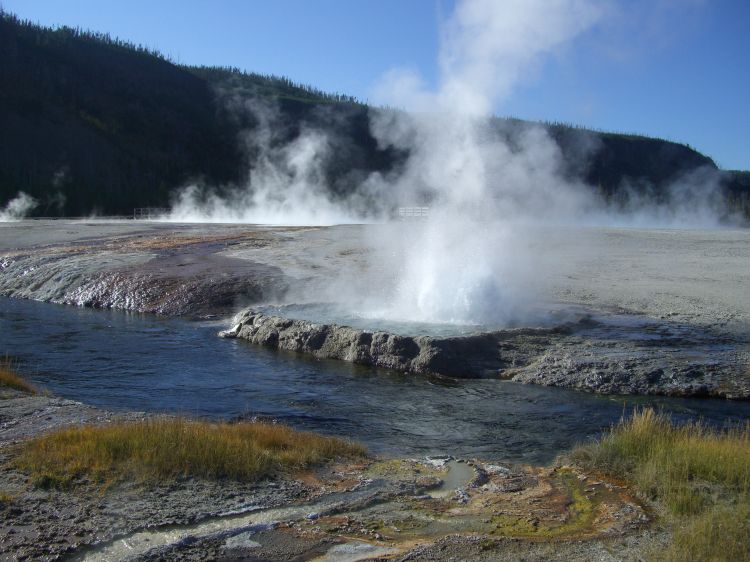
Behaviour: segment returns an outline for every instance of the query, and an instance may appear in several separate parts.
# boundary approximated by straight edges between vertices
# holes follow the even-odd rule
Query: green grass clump
[[[677,426],[665,415],[646,408],[623,421],[597,442],[577,447],[571,454],[572,460],[580,466],[627,480],[643,493],[664,505],[675,530],[673,542],[668,551],[659,555],[659,559],[676,560],[750,560],[750,481],[750,426],[724,431],[714,430],[700,423]]]
[[[161,481],[184,477],[254,481],[282,472],[303,469],[339,458],[354,458],[366,455],[363,447],[338,439],[295,430],[281,425],[261,423],[212,423],[179,418],[158,418],[135,422],[114,423],[106,426],[84,426],[59,430],[32,440],[23,445],[15,462],[17,468],[30,474],[36,485],[48,487],[68,487],[83,477],[103,484],[126,479],[145,481]]]
[[[646,409],[623,421],[607,435],[594,444],[577,448],[572,454],[574,461],[586,467],[625,478],[635,484],[652,498],[663,500],[675,515],[686,515],[699,513],[717,500],[747,496],[750,491],[750,427],[722,432],[711,429],[699,423],[675,426],[666,415],[659,414],[651,409]]]
[[[37,394],[38,390],[32,385],[19,376],[12,367],[9,361],[3,360],[0,364],[0,387],[4,387],[32,394]]]

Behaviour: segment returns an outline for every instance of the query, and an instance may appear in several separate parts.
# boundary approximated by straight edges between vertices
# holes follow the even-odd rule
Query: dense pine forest
[[[237,104],[257,104],[274,108],[275,144],[294,140],[305,126],[327,133],[336,157],[326,164],[326,182],[335,197],[344,195],[371,171],[387,172],[397,166],[406,155],[379,148],[369,129],[371,112],[396,110],[370,107],[347,95],[326,93],[284,78],[242,72],[234,68],[181,67],[154,51],[96,33],[65,27],[51,29],[23,21],[8,13],[0,13],[0,206],[22,191],[38,199],[35,216],[131,215],[134,207],[167,206],[173,191],[191,181],[220,188],[248,181],[257,156],[244,140],[260,127],[255,113],[236,111]],[[685,173],[702,167],[717,168],[711,159],[684,145],[647,137],[598,132],[559,124],[545,124],[570,164],[570,173],[581,174],[588,184],[616,202],[625,184],[658,199],[660,190]],[[721,174],[723,194],[733,207],[750,217],[750,174],[746,172],[716,172]],[[495,118],[492,124],[505,133],[526,125],[523,121]],[[579,169],[581,146],[597,147],[586,159],[585,169]]]

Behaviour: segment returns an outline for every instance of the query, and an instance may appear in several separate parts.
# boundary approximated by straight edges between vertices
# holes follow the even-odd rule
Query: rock
[[[291,351],[310,354],[320,358],[335,359],[396,370],[409,373],[444,375],[457,378],[477,378],[497,375],[507,364],[500,341],[508,335],[500,332],[458,337],[406,336],[377,331],[371,332],[333,324],[319,324],[307,321],[267,315],[248,309],[236,317],[237,324],[231,329],[220,333],[221,337],[238,337],[260,345]],[[523,364],[523,360],[514,349],[513,362]],[[548,330],[533,330],[530,332],[547,332]],[[519,334],[530,330],[518,330]]]
[[[656,394],[678,396],[715,396],[733,398],[750,398],[750,386],[740,372],[745,365],[727,360],[690,359],[675,353],[674,342],[665,341],[655,346],[652,340],[625,337],[615,329],[605,333],[604,327],[590,335],[592,321],[567,324],[551,328],[510,329],[463,336],[407,336],[378,331],[372,332],[334,324],[323,324],[270,315],[249,309],[236,315],[236,324],[230,329],[219,333],[221,337],[240,338],[268,347],[309,354],[322,359],[335,359],[416,374],[428,374],[459,378],[500,378],[522,383],[562,387],[604,394]]]

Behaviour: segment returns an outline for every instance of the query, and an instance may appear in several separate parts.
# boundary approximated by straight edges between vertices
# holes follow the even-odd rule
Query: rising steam
[[[409,150],[410,157],[402,175],[394,181],[396,191],[430,199],[431,220],[409,238],[393,301],[381,313],[390,317],[406,317],[420,321],[466,323],[511,322],[527,308],[529,270],[542,271],[541,264],[534,263],[533,253],[524,250],[531,240],[528,222],[569,220],[587,207],[586,190],[564,178],[559,148],[542,127],[530,126],[514,134],[512,140],[489,126],[490,113],[509,96],[527,69],[598,21],[599,11],[593,2],[576,0],[544,1],[511,1],[475,0],[460,2],[444,27],[440,56],[440,82],[434,91],[422,87],[423,81],[411,72],[391,71],[379,90],[385,102],[411,109],[409,116],[391,114],[373,123],[373,132],[382,145]]]
[[[257,156],[248,184],[221,194],[192,185],[179,194],[168,220],[318,225],[383,220],[398,205],[429,206],[431,219],[421,224],[392,224],[388,229],[378,229],[369,241],[370,265],[330,287],[328,296],[317,289],[312,299],[332,298],[362,316],[428,322],[505,324],[530,320],[531,302],[539,302],[538,281],[562,264],[550,262],[548,253],[538,251],[550,232],[544,226],[626,222],[676,220],[688,210],[675,202],[701,200],[706,220],[715,215],[719,199],[707,201],[718,192],[709,171],[680,179],[670,191],[672,200],[656,210],[641,201],[633,189],[614,214],[573,174],[558,145],[541,125],[503,123],[490,118],[539,65],[598,23],[604,15],[604,4],[594,0],[458,0],[452,14],[442,23],[438,83],[433,89],[415,72],[396,68],[385,75],[374,93],[377,101],[406,111],[379,110],[371,112],[370,130],[381,148],[393,148],[408,159],[388,176],[375,173],[357,182],[345,197],[334,198],[323,171],[336,155],[331,138],[321,131],[305,128],[290,143],[280,140],[274,108],[229,97],[235,110],[250,112],[258,125],[245,140],[249,152]],[[585,168],[586,151],[595,147],[581,149],[581,168]]]
[[[0,208],[0,222],[11,222],[21,220],[26,216],[36,207],[38,203],[36,199],[23,192],[19,192],[16,197],[12,199],[2,208]]]
[[[723,180],[720,171],[706,165],[683,173],[661,188],[656,195],[653,191],[653,186],[628,183],[620,186],[617,199],[606,209],[585,219],[592,224],[605,224],[609,226],[651,228],[715,228],[721,225],[737,226],[744,225],[746,221],[738,211],[732,211],[728,208],[722,185]]]
[[[221,193],[192,184],[178,193],[167,220],[181,222],[254,223],[294,225],[327,225],[362,221],[363,211],[355,195],[345,200],[334,200],[325,179],[325,166],[333,156],[330,138],[321,131],[305,128],[289,143],[280,138],[284,128],[279,126],[281,119],[275,107],[252,100],[245,100],[224,91],[226,102],[234,111],[249,114],[258,125],[242,139],[247,153],[257,155],[248,184]]]

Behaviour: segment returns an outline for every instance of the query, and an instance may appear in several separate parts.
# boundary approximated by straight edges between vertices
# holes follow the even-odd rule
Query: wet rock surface
[[[115,414],[66,400],[8,392],[0,402],[3,430],[0,434],[0,481],[2,521],[0,528],[0,559],[25,560],[351,560],[382,558],[406,560],[462,560],[523,559],[542,559],[545,552],[565,553],[568,560],[588,560],[593,554],[609,552],[608,560],[630,559],[663,538],[650,525],[649,511],[624,488],[566,466],[543,468],[457,460],[447,457],[419,459],[375,459],[356,464],[332,465],[283,479],[252,484],[185,479],[157,484],[122,483],[105,487],[82,481],[70,490],[49,490],[36,487],[10,465],[16,449],[23,440],[53,428],[77,423],[107,423],[116,419],[141,419],[142,413]]]
[[[712,396],[740,399],[750,398],[750,366],[739,351],[750,347],[742,341],[683,326],[670,326],[649,321],[640,326],[607,325],[589,318],[548,329],[514,329],[458,337],[406,336],[382,332],[371,332],[333,324],[318,324],[308,321],[269,315],[250,309],[236,315],[233,328],[219,333],[224,337],[238,338],[269,347],[412,373],[440,375],[459,378],[496,377],[524,383],[563,387],[608,394],[656,394],[676,396]],[[655,333],[654,337],[632,337],[642,331]]]

